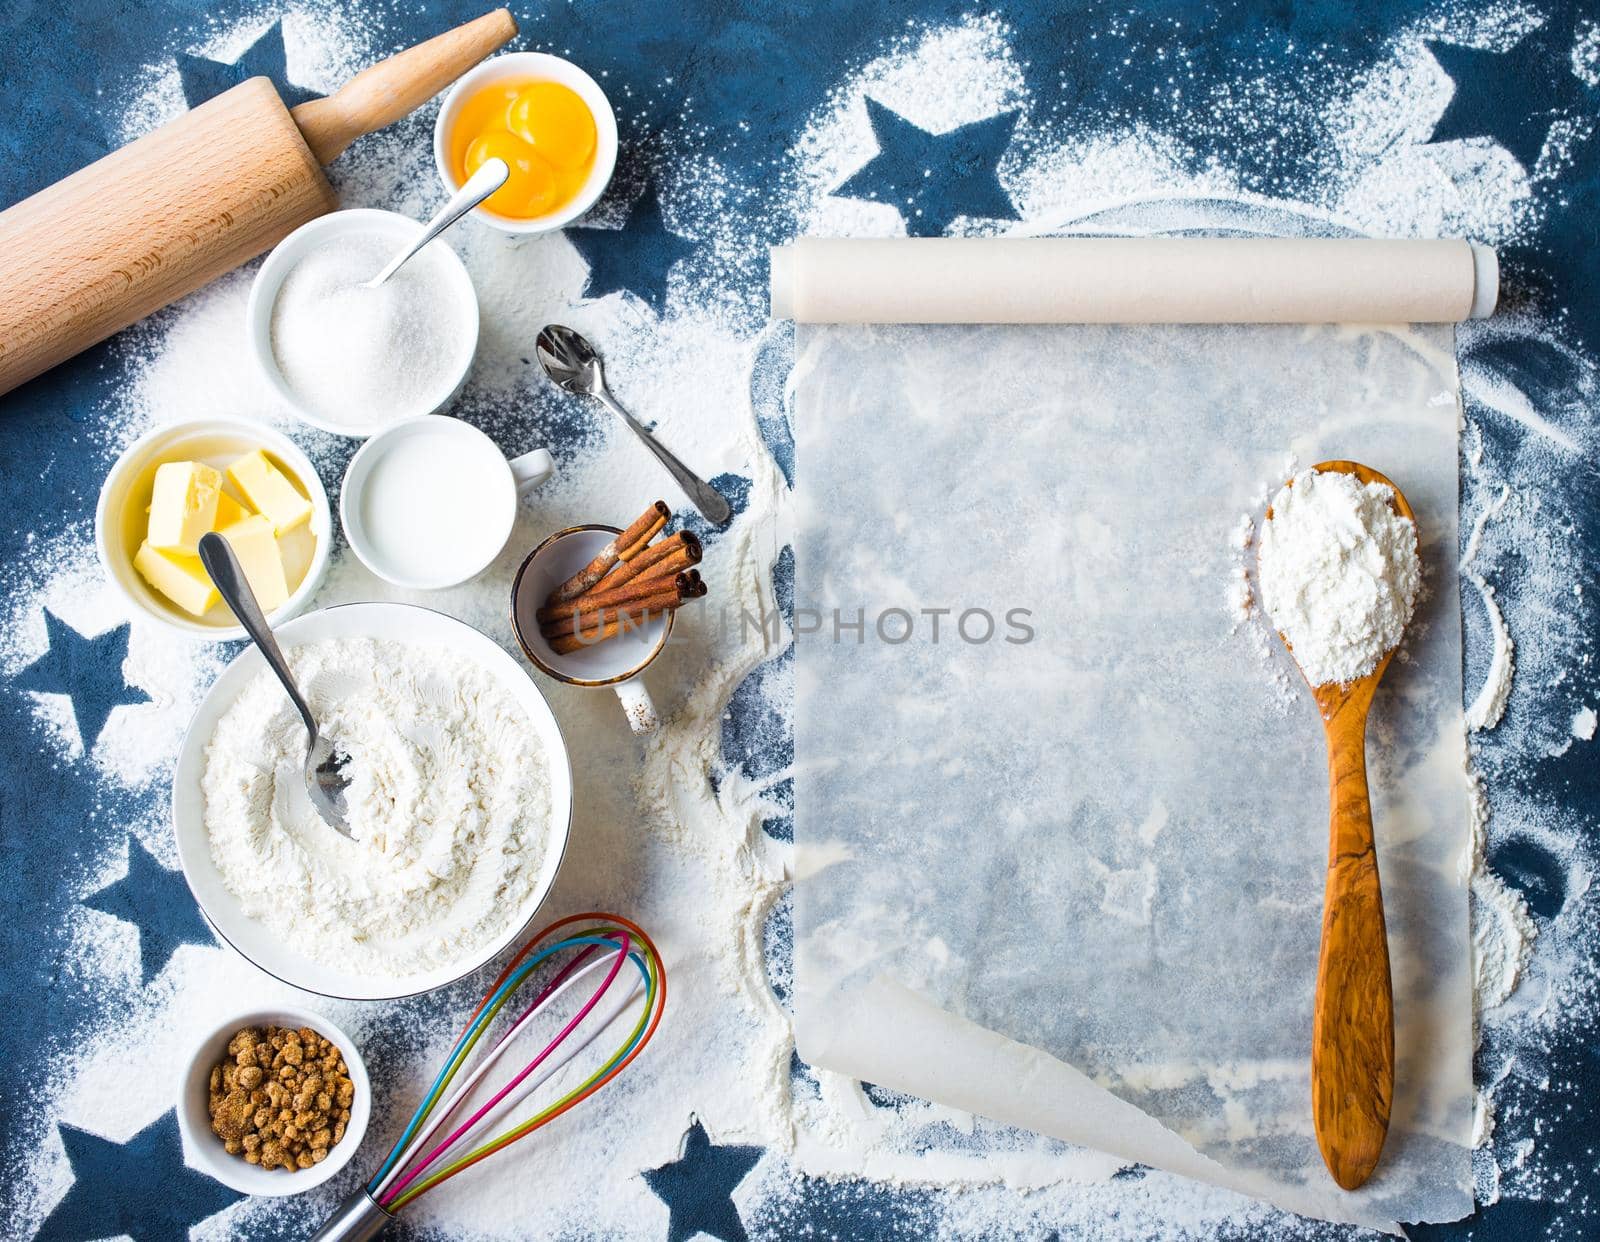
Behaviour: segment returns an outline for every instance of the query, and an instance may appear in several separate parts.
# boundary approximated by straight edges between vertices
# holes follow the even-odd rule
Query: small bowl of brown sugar
[[[177,1113],[186,1151],[192,1163],[223,1183],[250,1195],[292,1195],[327,1181],[349,1162],[362,1140],[370,1115],[370,1085],[361,1055],[347,1035],[326,1019],[305,1009],[285,1008],[243,1013],[219,1025],[198,1044],[181,1082]]]

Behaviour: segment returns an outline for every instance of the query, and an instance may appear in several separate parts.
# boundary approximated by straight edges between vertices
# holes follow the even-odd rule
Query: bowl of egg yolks
[[[543,52],[513,52],[489,59],[460,78],[445,98],[435,125],[434,150],[438,171],[448,191],[454,193],[487,158],[503,158],[511,169],[507,182],[472,213],[480,219],[510,234],[534,234],[560,228],[584,214],[604,192],[614,170],[618,146],[616,121],[608,100],[592,77],[569,61]]]

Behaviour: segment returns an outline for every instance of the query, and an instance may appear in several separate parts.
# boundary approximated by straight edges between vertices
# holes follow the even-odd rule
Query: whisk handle
[[[363,1187],[351,1194],[313,1236],[310,1242],[371,1242],[394,1220],[394,1215],[378,1204]]]

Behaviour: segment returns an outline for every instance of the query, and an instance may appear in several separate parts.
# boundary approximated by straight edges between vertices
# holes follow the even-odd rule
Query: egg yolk
[[[469,98],[463,105],[452,134],[451,153],[457,175],[464,182],[489,158],[503,158],[511,171],[506,183],[485,201],[484,208],[514,219],[530,219],[556,212],[580,193],[592,169],[598,136],[593,115],[580,96],[558,82],[534,81],[493,84]]]
[[[586,168],[594,153],[596,144],[596,129],[593,117],[581,98],[569,88],[553,82],[536,82],[522,90],[511,104],[508,115],[510,130],[536,149],[550,163],[566,169]]]
[[[510,171],[506,182],[483,202],[486,207],[505,215],[520,218],[530,218],[549,213],[567,197],[562,190],[556,170],[529,143],[506,130],[490,130],[476,137],[467,148],[464,165],[465,174],[468,178],[488,159],[498,157],[506,162]]]

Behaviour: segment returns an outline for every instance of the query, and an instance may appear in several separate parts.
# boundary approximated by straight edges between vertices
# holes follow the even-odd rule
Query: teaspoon
[[[341,834],[354,840],[347,823],[344,792],[350,779],[341,772],[348,759],[327,735],[319,731],[318,724],[296,684],[290,669],[238,560],[223,535],[211,531],[200,538],[198,549],[201,561],[221,595],[275,673],[301,717],[309,735],[303,773],[310,802],[324,821]]]
[[[420,236],[398,254],[372,279],[361,287],[372,289],[379,287],[430,242],[453,225],[502,186],[509,177],[509,165],[502,159],[493,157],[485,161],[427,224]]]
[[[615,400],[606,384],[601,360],[591,345],[581,334],[563,325],[549,323],[539,332],[536,342],[536,354],[548,377],[565,391],[593,397],[619,416],[665,467],[705,519],[720,528],[732,517],[730,505],[716,490],[686,467],[679,459],[663,446]]]

